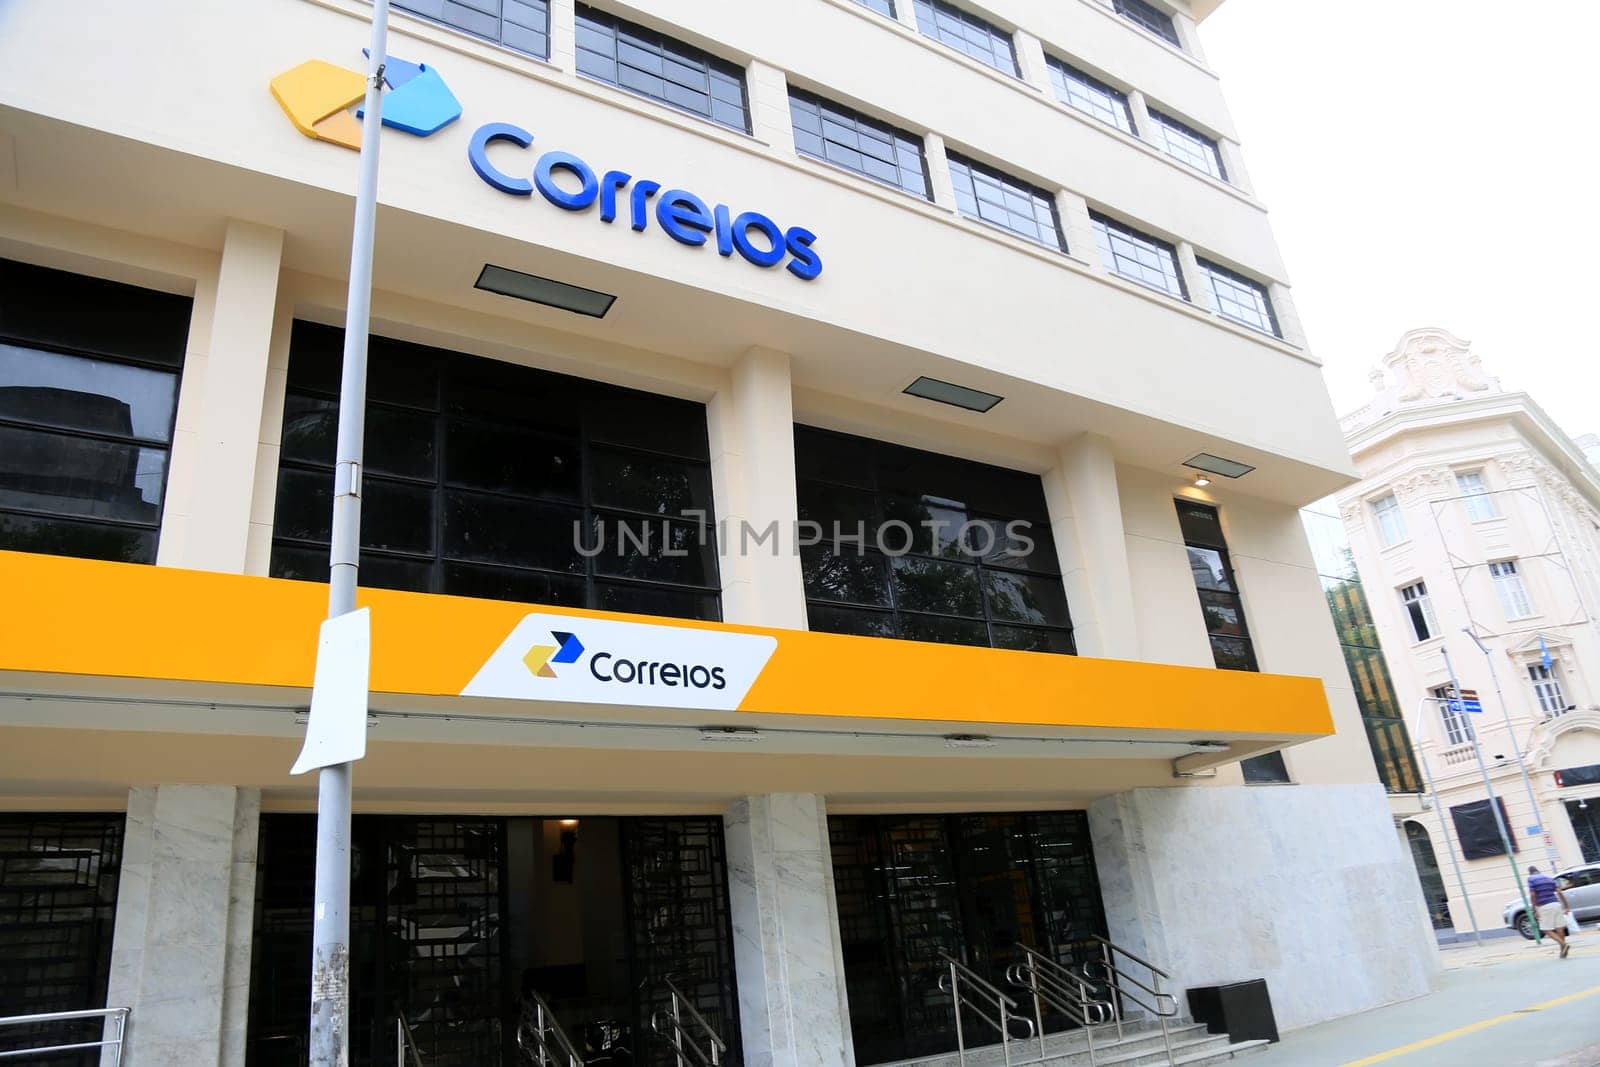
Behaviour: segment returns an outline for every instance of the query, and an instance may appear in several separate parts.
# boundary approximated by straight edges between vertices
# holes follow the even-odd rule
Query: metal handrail
[[[1101,946],[1102,960],[1084,965],[1086,976],[1088,966],[1098,966],[1106,972],[1104,981],[1110,986],[1116,1027],[1119,1040],[1124,1036],[1121,998],[1129,999],[1155,1016],[1159,1024],[1169,1065],[1175,1062],[1171,1043],[1168,1019],[1178,1016],[1179,1006],[1176,997],[1160,988],[1162,979],[1171,980],[1170,974],[1146,960],[1106,939],[1093,935],[1089,936]],[[1115,961],[1118,954],[1149,970],[1153,986],[1118,967]],[[1153,996],[1153,1004],[1127,988],[1128,984],[1141,989]],[[1163,998],[1170,1003],[1170,1007],[1162,1007]]]
[[[728,1046],[685,994],[668,978],[662,978],[670,994],[670,1013],[658,1011],[651,1016],[651,1027],[654,1032],[668,1039],[673,1046],[678,1067],[719,1067]],[[690,1019],[699,1026],[710,1047],[706,1049],[685,1026],[682,1013],[686,1008]],[[664,1033],[663,1019],[669,1020],[671,1033]]]
[[[0,1017],[0,1027],[82,1020],[98,1018],[114,1023],[115,1036],[92,1042],[81,1042],[51,1045],[22,1049],[0,1051],[0,1059],[49,1053],[112,1047],[116,1050],[109,1067],[120,1067],[127,1023],[131,1011],[130,1007],[118,1007]]]
[[[425,1067],[420,1055],[420,1050],[417,1045],[414,1033],[403,1014],[397,1013],[396,1018],[397,1028],[396,1033],[397,1047],[396,1045],[397,1067],[407,1067],[406,1052],[410,1051],[411,1067]]]
[[[1096,1067],[1093,1026],[1111,1022],[1116,1012],[1111,1003],[1091,997],[1094,987],[1089,981],[1054,960],[1019,942],[1015,946],[1023,951],[1024,959],[1008,968],[1006,973],[1007,979],[1012,985],[1030,990],[1034,1005],[1034,1019],[1041,1060],[1048,1058],[1043,1021],[1043,1005],[1048,1004],[1078,1024],[1085,1034],[1090,1067]]]
[[[530,1056],[537,1067],[584,1067],[585,1061],[563,1030],[553,1011],[538,992],[530,989],[525,993],[533,1008],[533,1028],[530,1032],[527,1026],[527,1005],[523,1009],[523,1016],[519,1021],[515,1036],[518,1047]],[[565,1057],[564,1063],[557,1057]],[[555,1047],[552,1054],[552,1043]]]
[[[958,1042],[958,1062],[965,1065],[965,1039],[962,1018],[963,997],[961,991],[963,983],[986,995],[996,1014],[991,1016],[982,1004],[969,1000],[965,1002],[977,1016],[1000,1031],[1003,1059],[1006,1067],[1012,1064],[1011,1056],[1009,1020],[1014,1017],[1026,1025],[1029,1037],[1034,1036],[1034,1022],[1019,1013],[1017,1003],[994,985],[963,964],[941,950],[939,955],[948,967],[948,973],[940,975],[937,988],[951,994]]]

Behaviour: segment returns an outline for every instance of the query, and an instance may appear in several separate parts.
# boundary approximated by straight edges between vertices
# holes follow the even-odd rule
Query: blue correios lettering
[[[815,279],[822,271],[822,261],[811,245],[817,239],[815,234],[801,227],[791,227],[785,234],[786,247],[793,258],[787,265],[786,269],[796,277],[807,281]]]
[[[784,233],[771,219],[757,212],[744,212],[734,219],[732,226],[732,240],[735,247],[747,261],[762,267],[773,267],[784,258],[786,250]],[[761,249],[749,240],[748,231],[752,228],[761,230],[770,248]]]
[[[616,218],[616,195],[632,181],[632,175],[623,172],[613,170],[606,172],[600,180],[600,220],[609,224]]]
[[[659,183],[648,180],[643,180],[635,184],[631,193],[631,229],[642,232],[648,224],[648,216],[645,202],[661,188]]]
[[[730,219],[730,210],[726,205],[718,204],[714,210],[716,228],[717,248],[720,255],[724,257],[731,256],[733,249],[732,226]]]
[[[506,175],[490,162],[487,155],[487,146],[497,141],[508,141],[525,149],[529,147],[534,139],[531,133],[513,124],[496,122],[483,125],[474,134],[469,144],[468,154],[470,163],[477,174],[489,185],[510,195],[529,196],[535,187],[529,179]]]
[[[656,213],[657,219],[665,232],[676,241],[691,246],[703,245],[714,224],[710,211],[702,200],[693,194],[680,189],[672,189],[663,193],[657,204]]]
[[[557,206],[570,211],[584,210],[594,203],[599,191],[598,181],[592,169],[581,159],[569,153],[558,151],[549,151],[540,156],[534,172],[534,184],[545,198]],[[577,193],[570,193],[560,187],[554,180],[553,171],[559,168],[573,174],[580,180],[581,188]]]

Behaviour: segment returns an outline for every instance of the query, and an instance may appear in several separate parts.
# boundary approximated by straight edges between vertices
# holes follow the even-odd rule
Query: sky
[[[1588,0],[1552,0],[1539,4],[1460,0],[1226,0],[1199,31],[1209,65],[1220,75],[1255,190],[1270,212],[1311,349],[1320,359],[1339,414],[1358,408],[1372,395],[1366,374],[1409,328],[1440,327],[1467,341],[1507,389],[1525,389],[1572,436],[1600,430],[1600,148],[1600,86],[1594,76],[1600,37],[1600,5]]]

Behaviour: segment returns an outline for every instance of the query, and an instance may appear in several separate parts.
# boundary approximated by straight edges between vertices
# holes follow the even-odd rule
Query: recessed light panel
[[[1207,453],[1201,453],[1184,462],[1184,466],[1229,478],[1238,478],[1253,471],[1255,467]]]
[[[927,377],[922,375],[904,390],[906,394],[982,413],[988,411],[1003,400],[1001,396]]]
[[[613,295],[502,267],[485,264],[474,287],[490,292],[598,318],[604,317],[616,299]]]

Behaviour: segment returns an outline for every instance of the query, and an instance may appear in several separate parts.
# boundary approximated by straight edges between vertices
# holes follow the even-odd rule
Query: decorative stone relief
[[[1391,483],[1393,489],[1397,495],[1404,497],[1419,497],[1425,501],[1453,495],[1454,491],[1453,471],[1443,465],[1413,469]]]
[[[1383,365],[1395,371],[1399,384],[1398,400],[1402,402],[1443,398],[1498,389],[1498,381],[1487,375],[1478,356],[1470,352],[1468,343],[1441,329],[1425,328],[1403,334],[1397,347],[1382,359]]]

